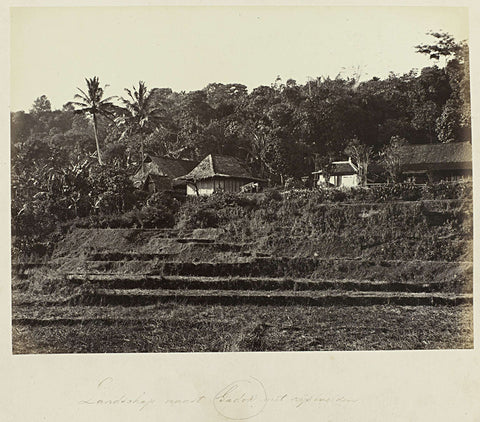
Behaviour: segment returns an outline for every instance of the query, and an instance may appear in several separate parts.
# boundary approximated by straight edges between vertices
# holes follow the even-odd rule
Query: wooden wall
[[[199,195],[210,195],[214,192],[218,191],[231,192],[239,192],[241,187],[242,186],[250,181],[250,180],[241,179],[237,178],[224,178],[217,177],[205,180],[197,182],[196,187],[191,183],[187,183],[187,195],[197,195],[197,187]]]

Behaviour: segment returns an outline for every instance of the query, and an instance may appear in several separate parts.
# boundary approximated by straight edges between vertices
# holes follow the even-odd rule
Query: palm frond
[[[87,99],[83,98],[83,96],[76,94],[74,97],[75,100],[77,100],[76,102],[85,104],[85,106],[90,106],[93,104]]]
[[[114,122],[114,113],[112,111],[105,109],[99,109],[98,112],[105,117],[113,122]]]
[[[79,106],[83,107],[87,106],[83,103],[82,102],[70,101],[65,104],[65,106],[69,107],[72,106]]]
[[[77,88],[83,95],[83,97],[78,94],[75,94],[75,97],[79,97],[85,100],[86,101],[90,101],[90,99],[89,95],[86,94],[82,89],[77,87]]]
[[[132,94],[132,92],[127,88],[123,89],[125,90],[130,98],[131,98],[132,102],[133,103],[137,102],[136,101],[134,94]],[[134,91],[135,93],[135,88]]]
[[[89,109],[77,109],[72,111],[74,112],[72,113],[76,114],[80,114],[91,113],[91,110]]]
[[[121,125],[125,124],[126,120],[127,119],[123,116],[118,116],[114,119],[117,125]]]
[[[113,100],[119,98],[116,96],[111,96],[101,100],[100,102],[101,104],[105,103],[109,103]]]
[[[119,100],[124,106],[129,107],[131,106],[131,103],[127,100],[122,97],[119,97]]]
[[[74,106],[81,107],[85,109],[89,109],[92,107],[88,104],[84,104],[86,103],[73,101],[68,104],[70,104]]]
[[[86,108],[90,108],[92,105],[83,101],[73,101],[69,103],[72,105],[74,105],[78,107]]]
[[[103,88],[99,87],[97,87],[97,89],[95,91],[95,98],[97,102],[100,102],[103,96],[104,92]]]

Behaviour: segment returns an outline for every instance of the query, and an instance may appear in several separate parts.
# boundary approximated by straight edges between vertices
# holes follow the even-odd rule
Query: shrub
[[[146,201],[146,205],[150,207],[161,208],[165,208],[169,210],[173,213],[177,212],[180,206],[179,201],[169,192],[162,191],[160,192],[156,192],[151,195]]]
[[[126,170],[124,169],[108,166],[102,166],[100,167],[92,167],[88,179],[90,186],[90,190],[89,194],[92,199],[97,212],[100,214],[106,214],[123,212],[132,208],[136,199],[135,190]]]
[[[304,184],[300,179],[292,178],[294,177],[290,177],[286,179],[285,184],[285,189],[302,189],[304,188]]]
[[[168,208],[164,207],[155,207],[146,205],[138,214],[138,219],[140,223],[143,228],[172,228],[175,224],[175,217],[173,213]]]
[[[265,201],[266,202],[276,201],[280,201],[283,199],[282,195],[277,189],[273,188],[267,188],[269,189],[265,189],[263,193]]]
[[[71,225],[72,227],[85,228],[158,228],[172,228],[175,224],[175,214],[165,207],[157,207],[145,206],[140,210],[136,209],[122,214],[102,215],[93,215],[88,219],[82,219],[74,220]]]
[[[202,198],[205,204],[210,207],[217,210],[230,206],[237,206],[249,208],[257,206],[256,195],[245,193],[219,192],[216,192],[212,195],[204,198]]]
[[[215,210],[207,208],[203,208],[205,209],[200,209],[190,215],[186,222],[186,228],[192,229],[199,228],[214,228],[218,226],[218,222],[219,220],[217,212]]]
[[[347,191],[343,189],[326,189],[325,196],[326,194],[326,200],[330,202],[344,202],[348,197],[348,191]]]
[[[424,199],[472,199],[472,189],[473,187],[472,182],[468,181],[450,182],[442,181],[438,183],[429,184],[425,185],[422,190],[422,195]]]

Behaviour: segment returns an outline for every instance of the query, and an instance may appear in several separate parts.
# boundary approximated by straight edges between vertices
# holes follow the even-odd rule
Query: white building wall
[[[358,186],[358,179],[357,175],[343,175],[345,176],[340,176],[341,178],[341,186],[347,187],[351,187]]]
[[[233,178],[213,178],[213,179],[198,181],[196,187],[193,183],[187,183],[187,195],[197,195],[197,186],[199,195],[211,195],[214,191],[235,192],[239,192],[242,185],[247,183],[249,180],[244,180]]]
[[[196,187],[195,185],[191,183],[187,183],[187,195],[192,195],[196,196],[197,194],[197,188],[198,190],[198,195],[203,196],[207,195],[211,195],[214,191],[213,182],[212,180],[208,180],[204,181],[201,181],[197,182]]]
[[[187,183],[187,189],[186,191],[187,195],[197,195],[196,190],[194,185],[190,183]]]
[[[339,187],[351,187],[358,186],[359,184],[357,175],[345,175],[341,176],[331,176],[329,179],[329,183],[334,186]],[[318,185],[320,186],[325,184],[325,177],[322,175],[320,175],[317,184]]]

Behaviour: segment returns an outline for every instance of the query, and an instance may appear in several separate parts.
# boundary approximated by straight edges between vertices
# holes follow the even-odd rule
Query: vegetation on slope
[[[361,83],[357,80],[317,78],[301,86],[292,80],[277,80],[270,86],[260,86],[249,92],[244,85],[213,83],[196,92],[174,92],[166,87],[148,90],[143,82],[127,92],[128,98],[121,101],[105,97],[98,78],[87,78],[87,90],[76,96],[79,101],[67,104],[60,110],[52,110],[47,96],[38,97],[29,112],[19,111],[11,113],[12,177],[12,229],[15,253],[50,253],[56,238],[47,243],[46,237],[58,230],[60,238],[65,223],[77,218],[93,218],[130,212],[132,220],[139,209],[144,227],[176,224],[167,214],[148,207],[147,197],[134,190],[129,177],[138,170],[144,148],[158,155],[199,160],[209,153],[232,155],[247,162],[259,175],[269,180],[272,185],[299,178],[318,168],[325,168],[331,160],[343,156],[346,147],[352,143],[364,151],[380,154],[393,141],[403,140],[413,143],[470,141],[470,118],[468,46],[463,42],[456,42],[448,34],[432,33],[434,43],[415,47],[419,53],[429,55],[434,61],[444,57],[445,67],[432,66],[403,75],[392,74],[384,80],[376,78]]]

